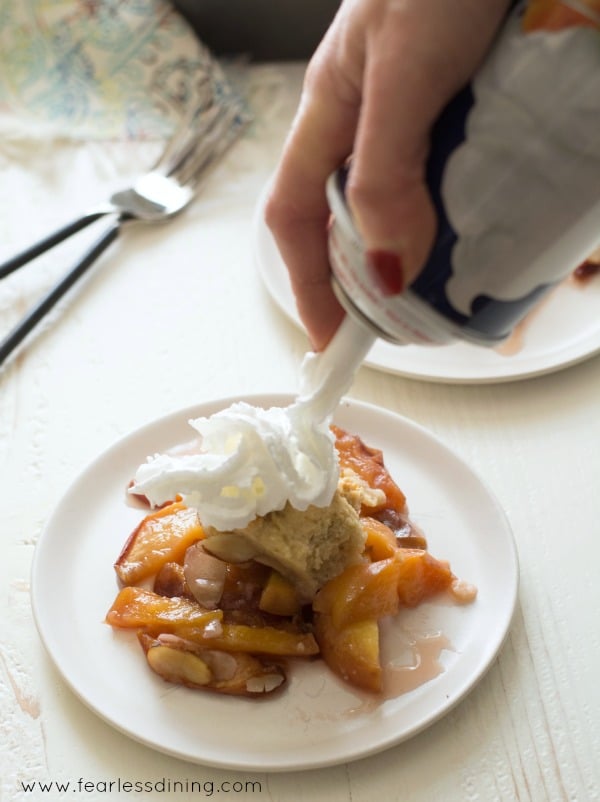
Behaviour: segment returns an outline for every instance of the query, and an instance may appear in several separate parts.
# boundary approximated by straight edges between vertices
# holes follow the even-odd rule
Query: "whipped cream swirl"
[[[138,468],[130,492],[145,495],[152,505],[160,505],[180,494],[187,505],[197,509],[203,525],[223,532],[243,528],[255,518],[283,508],[287,502],[302,512],[312,505],[323,507],[329,505],[336,490],[339,472],[338,459],[330,426],[332,414],[352,381],[354,374],[374,338],[358,325],[350,321],[343,324],[325,352],[306,355],[302,366],[301,393],[298,399],[288,407],[258,408],[244,402],[239,402],[211,416],[191,420],[190,424],[201,436],[201,453],[179,455],[157,454]]]
[[[321,507],[329,504],[335,490],[338,474],[337,459],[330,430],[326,425],[311,425],[298,407],[259,409],[242,401],[211,416],[192,420],[190,424],[202,437],[202,452],[175,457],[165,454],[158,455],[139,467],[135,477],[134,492],[144,494],[152,504],[160,504],[180,493],[188,505],[197,508],[202,522],[222,531],[242,528],[255,518],[283,508],[288,500],[296,509],[305,510],[311,503]]]

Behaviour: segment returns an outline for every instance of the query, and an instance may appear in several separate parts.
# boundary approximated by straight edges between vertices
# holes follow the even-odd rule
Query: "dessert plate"
[[[212,414],[233,402],[233,398],[178,412],[148,425],[119,441],[84,470],[60,501],[37,545],[32,572],[32,597],[35,620],[46,649],[66,682],[84,703],[115,728],[151,748],[196,763],[241,770],[274,771],[309,769],[351,761],[395,745],[432,724],[463,699],[493,662],[509,628],[517,596],[518,565],[511,531],[498,503],[470,468],[423,428],[386,410],[352,401],[342,402],[335,422],[382,450],[388,467],[407,495],[412,518],[423,528],[433,555],[449,560],[456,575],[478,586],[477,601],[465,607],[441,602],[428,604],[398,617],[386,633],[385,640],[446,638],[439,658],[441,673],[413,690],[384,701],[356,691],[340,683],[320,661],[292,666],[289,683],[280,695],[260,700],[221,696],[169,685],[150,671],[134,634],[113,631],[103,620],[118,590],[113,564],[126,539],[145,512],[127,500],[126,488],[137,466],[150,454],[190,440],[189,418]],[[259,407],[289,404],[290,396],[260,396],[246,399]]]
[[[375,343],[364,362],[371,367],[409,378],[449,383],[491,383],[524,379],[565,368],[600,352],[600,278],[580,283],[570,278],[557,287],[517,328],[509,340],[496,350],[463,343],[437,347],[415,346],[398,346],[380,339]],[[254,252],[258,270],[270,295],[283,312],[302,329],[285,266],[262,214],[262,203],[258,204],[254,224]]]

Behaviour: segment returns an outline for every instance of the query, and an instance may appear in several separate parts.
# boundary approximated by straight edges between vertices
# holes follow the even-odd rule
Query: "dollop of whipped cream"
[[[241,401],[211,416],[191,420],[190,424],[201,436],[201,453],[178,455],[156,454],[138,468],[130,492],[145,495],[152,505],[160,505],[180,495],[188,506],[196,508],[203,525],[226,531],[243,528],[255,518],[283,508],[287,502],[302,512],[312,505],[324,507],[330,504],[336,489],[339,475],[338,459],[330,424],[332,415],[374,339],[366,330],[351,322],[344,322],[324,353],[306,355],[302,367],[300,396],[288,407],[259,408]]]
[[[314,425],[297,403],[285,408],[260,409],[244,402],[239,402],[213,415],[190,420],[190,424],[201,436],[202,453],[177,456],[158,454],[137,469],[132,492],[144,494],[153,505],[161,504],[179,494],[188,506],[197,508],[202,523],[221,531],[243,528],[254,518],[283,508],[288,501],[297,509],[304,510],[310,505],[325,506],[330,503],[337,485],[338,463],[332,435],[326,420]]]

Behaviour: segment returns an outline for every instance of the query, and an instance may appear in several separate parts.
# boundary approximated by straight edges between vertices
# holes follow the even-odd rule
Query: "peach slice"
[[[127,586],[120,591],[107,614],[106,622],[113,627],[134,629],[142,628],[154,633],[175,632],[184,627],[193,627],[202,632],[207,625],[220,624],[223,614],[221,610],[205,610],[196,601],[178,597],[169,598],[139,587]]]
[[[379,656],[379,627],[377,621],[371,619],[352,623],[339,629],[334,626],[330,616],[316,613],[314,621],[314,631],[324,661],[333,672],[344,680],[360,688],[374,692],[380,692],[382,688],[382,672]]]
[[[398,586],[398,593],[401,606],[414,607],[443,591],[449,589],[455,578],[448,563],[434,558],[429,552],[420,550],[399,549],[397,560],[399,565]]]
[[[234,652],[244,652],[285,657],[287,656],[308,657],[318,654],[319,648],[312,633],[295,632],[270,626],[251,626],[244,624],[234,624],[224,623],[214,629],[210,628],[192,626],[183,626],[178,628],[177,633],[183,638],[206,648]]]
[[[263,588],[259,602],[259,609],[270,614],[280,616],[293,616],[299,612],[301,608],[300,598],[292,583],[282,576],[278,571],[272,570],[264,588]]]
[[[378,507],[369,508],[369,514],[373,514],[382,509],[389,508],[400,512],[406,510],[406,497],[393,479],[385,466],[382,451],[366,445],[358,436],[350,434],[336,426],[331,426],[336,439],[335,443],[339,458],[341,468],[349,468],[365,480],[371,488],[383,490],[387,500]]]
[[[370,619],[376,620],[383,617],[396,614],[399,608],[398,584],[401,565],[395,557],[371,563],[364,563],[350,566],[324,586],[317,594],[313,603],[313,611],[330,615],[333,626],[339,629],[349,624]]]
[[[398,548],[396,535],[392,529],[384,523],[372,517],[364,516],[361,520],[362,526],[366,533],[365,550],[368,557],[373,562],[394,556]]]
[[[146,515],[129,537],[115,564],[116,573],[123,584],[130,585],[136,584],[158,572],[166,562],[181,562],[188,547],[205,536],[196,511],[187,507],[181,502],[175,502]]]

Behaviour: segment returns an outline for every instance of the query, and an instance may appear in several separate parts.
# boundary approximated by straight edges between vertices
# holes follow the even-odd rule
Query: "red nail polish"
[[[366,260],[369,271],[381,292],[386,296],[392,296],[402,293],[405,287],[402,262],[398,254],[391,252],[375,250],[366,252]]]

